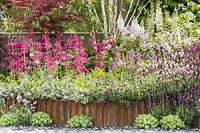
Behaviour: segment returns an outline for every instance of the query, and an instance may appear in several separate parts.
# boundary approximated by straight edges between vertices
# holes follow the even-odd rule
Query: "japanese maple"
[[[42,32],[40,31],[51,32],[62,32],[63,28],[61,23],[63,22],[74,21],[79,21],[80,19],[80,17],[79,17],[73,13],[68,12],[66,7],[68,3],[69,5],[70,0],[9,0],[13,3],[11,4],[16,7],[16,9],[20,11],[20,13],[16,13],[13,18],[14,22],[17,22],[22,23],[17,25],[18,28],[26,31],[29,30],[37,31]],[[22,14],[22,11],[26,11],[24,12]]]

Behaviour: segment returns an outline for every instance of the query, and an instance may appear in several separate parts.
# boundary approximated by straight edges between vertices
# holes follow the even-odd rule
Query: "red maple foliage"
[[[78,14],[71,13],[66,11],[66,5],[72,0],[9,0],[13,3],[11,4],[17,8],[17,10],[22,10],[26,9],[30,10],[30,13],[24,14],[19,15],[19,14],[14,16],[14,22],[24,21],[23,25],[21,25],[17,28],[28,30],[37,31],[42,32],[40,31],[51,32],[62,32],[63,28],[61,24],[61,22],[76,21],[80,21],[80,16],[76,15]],[[40,26],[34,28],[29,26],[35,22],[38,22],[36,23]],[[53,9],[59,9],[59,13],[57,14],[56,15],[53,11]]]

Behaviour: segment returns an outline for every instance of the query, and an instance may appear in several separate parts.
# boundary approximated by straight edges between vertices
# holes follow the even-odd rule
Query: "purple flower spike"
[[[113,62],[110,67],[110,69],[111,71],[115,69],[117,67],[116,62]]]

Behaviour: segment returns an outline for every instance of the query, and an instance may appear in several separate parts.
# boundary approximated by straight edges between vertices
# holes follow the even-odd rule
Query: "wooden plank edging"
[[[59,126],[62,126],[66,124],[67,120],[68,120],[74,116],[77,115],[83,114],[93,118],[94,126],[100,127],[104,127],[113,126],[113,127],[120,126],[130,126],[134,124],[135,119],[138,114],[149,113],[150,111],[150,107],[148,102],[144,101],[136,101],[132,102],[128,105],[123,103],[113,102],[92,103],[84,104],[78,103],[74,101],[66,101],[66,102],[59,100],[37,100],[36,109],[36,111],[40,111],[45,112],[49,114],[53,120],[53,123]],[[5,110],[9,111],[9,106],[12,105],[12,101],[6,101],[6,105]]]

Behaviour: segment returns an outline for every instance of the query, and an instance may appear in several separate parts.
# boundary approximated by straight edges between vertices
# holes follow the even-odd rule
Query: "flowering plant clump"
[[[34,35],[30,34],[27,37],[23,38],[23,41],[18,40],[18,41],[10,43],[7,44],[8,50],[8,54],[9,56],[5,59],[7,60],[9,64],[7,68],[8,70],[13,71],[19,73],[29,73],[34,72],[38,70],[38,68],[45,70],[43,71],[50,70],[61,69],[61,68],[67,71],[75,70],[74,71],[75,75],[85,72],[91,69],[86,66],[87,65],[85,64],[90,62],[90,58],[84,45],[84,42],[79,39],[77,35],[73,35],[69,38],[65,44],[63,44],[63,40],[61,39],[62,35],[58,35],[58,41],[57,39],[53,45],[51,42],[51,40],[48,34],[44,34],[42,35],[40,40],[36,41],[33,40]],[[94,66],[102,69],[104,67],[102,63],[103,58],[108,54],[108,50],[105,50],[107,46],[112,44],[113,43],[111,39],[111,38],[106,42],[96,42],[96,40],[93,40],[92,45],[91,44],[93,52],[94,51],[96,58],[94,61]]]
[[[200,84],[196,85],[198,86],[190,87],[180,94],[178,96],[178,100],[179,104],[185,105],[192,106],[195,104],[195,101],[198,101],[200,97]]]
[[[136,51],[132,52],[127,52],[125,57],[121,59],[117,59],[115,62],[114,61],[110,67],[110,70],[114,70],[118,68],[122,68],[122,67],[128,70],[129,74],[138,75],[136,74],[142,75],[155,74],[156,76],[156,80],[160,83],[158,84],[163,85],[168,84],[175,81],[185,81],[185,82],[191,79],[193,79],[197,80],[199,77],[199,65],[198,61],[199,61],[198,53],[197,51],[195,52],[197,53],[182,49],[178,52],[171,52],[160,57],[154,54],[155,55],[149,55],[140,53]],[[199,46],[197,45],[196,44],[195,48]]]
[[[3,114],[0,119],[0,125],[5,126],[14,126],[12,125],[21,126],[29,126],[30,124],[30,119],[32,114],[35,110],[35,104],[38,102],[32,102],[24,98],[19,95],[15,96],[17,95],[14,93],[10,93],[9,95],[3,94],[1,91],[1,95],[2,99],[3,97],[7,100],[9,100],[13,103],[12,104],[9,108],[11,110],[8,110],[9,112]]]

